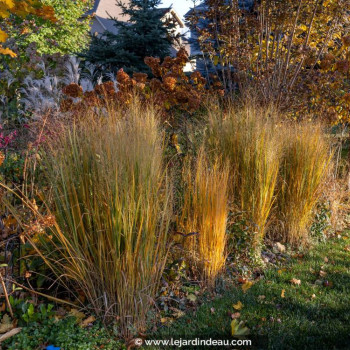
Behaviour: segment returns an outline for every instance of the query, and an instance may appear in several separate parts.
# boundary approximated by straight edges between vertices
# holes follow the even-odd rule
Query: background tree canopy
[[[25,18],[17,16],[10,16],[7,20],[6,26],[12,40],[9,44],[11,46],[17,46],[19,49],[28,47],[29,44],[35,43],[38,54],[53,54],[57,53],[66,54],[70,54],[79,52],[86,48],[89,42],[90,17],[84,16],[91,5],[93,1],[79,0],[72,1],[58,0],[42,0],[43,7],[52,8],[55,14],[55,21],[47,21],[45,18],[32,15]]]

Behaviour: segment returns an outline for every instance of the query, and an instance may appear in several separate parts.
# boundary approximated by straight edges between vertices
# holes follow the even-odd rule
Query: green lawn
[[[188,339],[200,338],[207,339],[211,337],[228,339],[230,334],[231,313],[238,312],[232,306],[239,301],[243,304],[239,318],[250,330],[250,337],[255,340],[256,349],[350,349],[350,247],[350,239],[345,234],[338,238],[317,246],[304,257],[293,258],[291,263],[282,268],[275,268],[267,270],[263,279],[256,283],[245,293],[238,287],[225,293],[222,297],[202,306],[195,312],[187,315],[168,326],[161,329],[155,337],[180,337]],[[293,278],[301,281],[301,285],[294,285],[290,282]],[[284,288],[286,297],[281,297]],[[265,341],[269,345],[262,345]]]
[[[188,311],[186,315],[174,322],[161,328],[153,335],[154,339],[174,338],[193,339],[197,338],[204,339],[214,338],[219,339],[232,339],[231,328],[232,314],[240,312],[239,318],[250,331],[248,338],[253,340],[254,349],[315,349],[319,350],[350,349],[350,238],[346,233],[338,238],[332,239],[326,243],[317,245],[304,256],[293,257],[289,264],[267,269],[264,274],[264,278],[257,282],[244,294],[241,287],[232,288],[212,301],[203,304],[195,311]],[[44,344],[53,344],[62,350],[125,349],[125,347],[106,330],[97,324],[90,329],[82,329],[68,318],[56,323],[52,319],[41,325],[35,324],[24,328],[20,334],[10,339],[3,345],[3,349],[26,350],[45,349]],[[244,305],[240,310],[235,310],[233,306],[240,301]],[[294,285],[289,281],[293,279],[301,280],[300,285]],[[160,347],[156,349],[166,349],[170,347]],[[283,299],[281,290],[285,290]],[[154,349],[149,346],[144,349]],[[195,349],[201,349],[198,345]]]

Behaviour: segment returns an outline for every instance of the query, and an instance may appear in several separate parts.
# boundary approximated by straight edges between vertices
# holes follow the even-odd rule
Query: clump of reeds
[[[275,197],[275,191],[280,163],[280,152],[279,141],[274,132],[275,128],[270,112],[261,110],[252,106],[246,106],[240,109],[229,108],[223,113],[216,109],[209,110],[209,123],[208,142],[213,149],[220,153],[229,161],[231,177],[229,183],[230,195],[236,211],[242,213],[244,220],[251,223],[251,230],[255,236],[253,241],[257,248],[261,243],[267,228],[269,218]]]
[[[308,233],[308,229],[312,219],[314,209],[320,198],[322,185],[325,183],[332,157],[329,143],[326,139],[321,126],[313,124],[289,125],[283,126],[279,132],[280,136],[283,140],[283,158],[281,163],[280,178],[277,200],[277,217],[281,225],[278,231],[277,237],[284,241],[295,245],[299,245],[307,242],[309,237]]]
[[[155,298],[167,255],[167,235],[170,216],[170,205],[171,188],[164,169],[163,158],[163,137],[158,125],[156,113],[151,107],[141,110],[141,105],[133,105],[129,110],[101,117],[92,113],[79,120],[78,124],[62,133],[51,146],[43,160],[43,164],[46,168],[47,181],[52,184],[52,194],[44,192],[44,199],[55,219],[55,223],[50,232],[51,238],[48,242],[44,240],[40,246],[32,243],[60,281],[74,292],[84,296],[96,314],[102,316],[106,319],[118,320],[120,333],[126,338],[132,337],[132,330],[145,331],[146,315]]]
[[[209,162],[207,155],[202,147],[196,159],[188,159],[184,167],[183,172],[184,189],[183,196],[183,205],[181,209],[181,213],[178,219],[178,229],[191,236],[186,239],[186,247],[190,252],[191,262],[195,264],[200,271],[202,280],[208,287],[214,287],[216,279],[224,267],[226,259],[226,230],[228,210],[228,167],[222,165],[217,156],[213,162]]]

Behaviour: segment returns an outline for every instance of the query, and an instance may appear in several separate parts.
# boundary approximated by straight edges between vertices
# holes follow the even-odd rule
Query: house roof
[[[104,22],[103,19],[110,19],[110,16],[114,18],[121,19],[127,21],[127,16],[123,16],[121,8],[116,5],[115,0],[95,0],[92,8],[87,13],[87,15],[91,15],[95,14],[97,16]],[[178,23],[182,29],[183,28],[186,27],[180,17],[175,10],[170,7],[165,8],[159,8],[156,10],[162,11],[164,16],[168,13],[171,13]],[[129,1],[125,1],[126,4]]]

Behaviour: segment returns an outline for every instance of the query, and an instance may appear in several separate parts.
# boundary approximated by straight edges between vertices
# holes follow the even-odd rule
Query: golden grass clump
[[[280,136],[283,141],[283,159],[281,165],[279,186],[277,200],[277,217],[281,225],[278,230],[277,237],[286,242],[296,245],[307,243],[309,239],[308,231],[313,215],[314,209],[322,194],[321,189],[327,179],[328,171],[331,163],[332,153],[330,149],[330,145],[326,138],[321,126],[313,124],[289,125],[283,126],[280,132]]]
[[[150,108],[141,110],[141,106],[134,104],[123,116],[119,114],[102,117],[91,114],[57,138],[44,159],[44,164],[47,168],[47,179],[52,185],[52,194],[44,193],[45,201],[51,208],[56,221],[51,233],[52,239],[49,243],[37,248],[39,252],[60,281],[78,295],[83,294],[95,313],[107,319],[119,319],[119,331],[123,337],[130,338],[133,329],[139,331],[145,331],[146,315],[155,298],[167,255],[167,235],[170,216],[171,188],[164,170],[163,157],[163,137],[158,124],[155,111]]]
[[[218,157],[211,165],[206,156],[204,149],[201,149],[196,160],[194,162],[189,159],[184,167],[183,173],[184,187],[183,200],[184,200],[182,209],[178,219],[178,229],[188,234],[197,233],[186,240],[186,246],[190,252],[191,262],[195,264],[201,273],[202,281],[210,287],[214,287],[216,279],[224,267],[226,259],[226,230],[228,210],[228,168],[220,164]]]
[[[251,106],[246,106],[238,110],[229,107],[226,113],[222,114],[216,109],[209,110],[209,121],[208,142],[216,152],[220,152],[230,165],[230,175],[229,188],[235,211],[241,212],[245,220],[251,223],[251,228],[255,235],[253,241],[257,248],[261,243],[266,231],[270,214],[273,204],[280,163],[280,152],[279,141],[275,135],[275,128],[269,111],[263,111]]]

